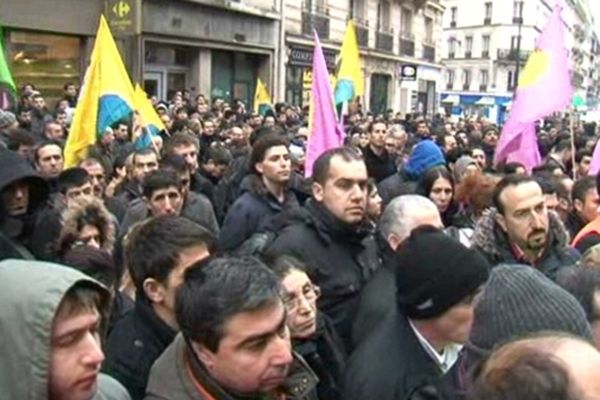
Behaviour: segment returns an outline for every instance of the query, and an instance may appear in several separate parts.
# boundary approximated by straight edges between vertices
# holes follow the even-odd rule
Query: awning
[[[491,106],[495,105],[495,99],[492,97],[488,96],[484,96],[476,102],[474,104],[486,106]]]
[[[448,104],[457,105],[460,103],[460,99],[459,95],[448,95],[440,101],[443,103]]]

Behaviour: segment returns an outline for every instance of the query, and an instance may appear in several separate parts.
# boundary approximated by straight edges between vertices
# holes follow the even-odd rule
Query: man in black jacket
[[[289,219],[289,225],[283,228],[279,235],[267,250],[269,254],[286,254],[295,256],[303,261],[310,269],[314,278],[314,283],[321,287],[322,295],[319,301],[319,309],[330,317],[347,350],[351,350],[351,335],[352,323],[358,304],[361,289],[379,266],[375,242],[363,224],[365,216],[367,171],[362,156],[353,148],[343,147],[330,150],[322,154],[314,163],[313,172],[312,198],[308,201],[305,212],[297,215],[295,219]]]
[[[209,256],[212,245],[213,238],[206,230],[188,219],[177,216],[163,216],[153,218],[135,230],[126,249],[129,270],[136,289],[136,297],[134,309],[116,322],[107,339],[106,348],[106,359],[103,365],[103,370],[126,386],[133,400],[143,398],[150,370],[154,362],[172,341],[179,329],[175,320],[174,309],[175,291],[181,284],[185,270],[195,263]]]
[[[353,354],[346,369],[343,398],[347,400],[364,399],[393,400],[410,398],[411,393],[447,373],[457,360],[463,343],[468,339],[473,319],[474,298],[488,277],[490,267],[485,258],[476,251],[467,248],[441,231],[429,226],[424,226],[414,230],[390,262],[395,264],[397,293],[396,300],[396,309],[391,311],[383,322],[359,346]]]

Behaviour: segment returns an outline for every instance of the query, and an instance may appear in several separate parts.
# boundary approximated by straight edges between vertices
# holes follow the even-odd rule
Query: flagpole
[[[574,120],[573,122],[574,116],[575,108],[573,105],[571,108],[570,116],[569,121],[570,119],[570,132],[571,150],[572,172],[572,176],[573,180],[577,180],[577,168],[575,167],[576,163],[576,151],[574,133]]]

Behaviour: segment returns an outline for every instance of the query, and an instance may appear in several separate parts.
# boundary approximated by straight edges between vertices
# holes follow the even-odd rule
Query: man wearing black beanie
[[[490,266],[486,259],[476,251],[467,248],[441,231],[429,226],[415,229],[390,262],[395,264],[397,292],[396,299],[397,307],[361,344],[351,356],[346,372],[343,398],[347,400],[362,399],[394,400],[407,398],[412,392],[436,380],[450,369],[457,359],[458,354],[469,335],[473,318],[474,299],[488,278]]]

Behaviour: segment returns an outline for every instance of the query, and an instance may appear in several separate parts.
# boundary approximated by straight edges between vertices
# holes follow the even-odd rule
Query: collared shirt
[[[530,261],[526,256],[522,249],[517,245],[513,243],[510,243],[510,248],[513,255],[516,261],[523,264],[527,265],[536,266],[541,259],[544,253],[545,249],[541,250],[536,257],[535,261]]]
[[[463,346],[455,343],[452,343],[445,346],[441,355],[418,330],[413,324],[412,321],[408,320],[410,325],[420,343],[428,355],[429,355],[444,374],[449,371],[458,359],[459,354]]]

